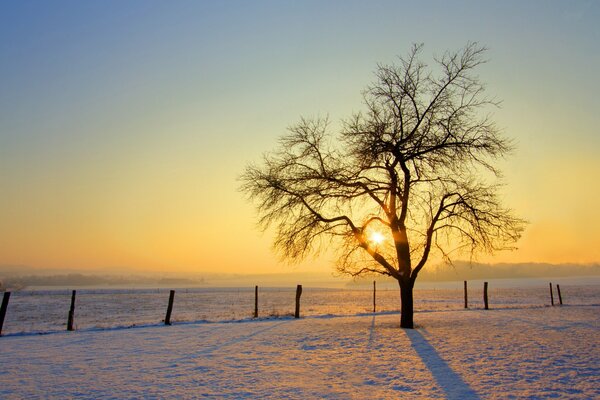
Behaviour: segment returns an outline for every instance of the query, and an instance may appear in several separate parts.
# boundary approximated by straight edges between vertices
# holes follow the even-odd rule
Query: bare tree
[[[499,170],[492,164],[512,150],[512,142],[504,137],[485,111],[498,105],[496,101],[484,96],[484,86],[473,71],[484,62],[485,48],[471,42],[461,50],[435,58],[436,70],[432,72],[419,57],[423,45],[414,45],[406,57],[401,57],[397,65],[379,65],[376,71],[376,81],[363,92],[366,110],[343,121],[341,132],[336,136],[328,134],[328,119],[302,119],[281,138],[277,150],[264,156],[260,165],[248,165],[241,177],[243,191],[256,202],[260,225],[265,229],[272,226],[275,231],[274,247],[287,259],[298,260],[319,249],[323,243],[340,251],[338,270],[356,276],[370,272],[393,277],[399,282],[401,299],[401,327],[413,329],[413,288],[415,280],[434,251],[450,261],[453,256],[505,249],[518,240],[526,223],[500,204],[498,192]]]

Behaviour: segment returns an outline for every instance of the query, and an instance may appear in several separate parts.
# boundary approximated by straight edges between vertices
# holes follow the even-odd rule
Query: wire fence
[[[102,329],[159,324],[164,322],[170,289],[88,289],[78,290],[74,306],[74,329]],[[255,287],[243,288],[183,288],[175,290],[171,323],[192,322],[242,321],[255,317]],[[22,291],[12,293],[5,312],[6,316],[0,332],[4,335],[31,333],[43,333],[66,330],[72,295],[70,290]],[[353,315],[373,312],[374,302],[373,289],[329,289],[304,287],[301,299],[301,316]],[[490,308],[521,308],[551,306],[549,287],[496,288],[491,284],[488,294]],[[464,309],[464,292],[462,288],[444,288],[440,289],[414,289],[415,312]],[[293,316],[295,307],[295,288],[262,288],[258,290],[258,318],[280,318]],[[600,301],[600,285],[583,285],[562,287],[562,297],[569,305],[598,305]],[[398,289],[376,288],[376,313],[400,312],[400,298]],[[468,291],[469,309],[483,309],[483,286],[470,284]]]

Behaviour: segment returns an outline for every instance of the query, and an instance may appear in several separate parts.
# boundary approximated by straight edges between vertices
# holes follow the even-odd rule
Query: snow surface
[[[158,325],[135,328],[52,333],[44,335],[15,335],[0,338],[0,399],[43,398],[191,398],[208,397],[231,398],[355,398],[363,399],[414,398],[486,399],[491,398],[552,398],[587,399],[600,398],[600,305],[491,310],[453,310],[416,313],[415,318],[419,326],[416,330],[399,330],[399,315],[395,313],[279,319],[220,323],[184,323],[167,326]]]

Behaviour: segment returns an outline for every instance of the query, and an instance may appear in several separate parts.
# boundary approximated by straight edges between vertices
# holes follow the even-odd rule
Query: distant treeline
[[[420,280],[433,281],[450,281],[474,279],[511,279],[545,277],[562,277],[585,276],[595,276],[600,275],[600,264],[548,264],[544,263],[498,264],[492,264],[461,262],[457,262],[451,265],[440,265],[429,269],[424,268],[420,275]]]
[[[0,279],[0,290],[13,289],[21,289],[32,286],[54,286],[69,287],[92,286],[139,285],[155,285],[159,286],[172,285],[191,285],[202,284],[204,280],[196,280],[181,278],[158,278],[132,277],[88,275],[77,273],[71,273],[69,274],[45,275],[30,275],[9,277]]]
[[[469,280],[508,279],[550,278],[593,276],[600,276],[600,264],[551,264],[541,263],[501,264],[471,263],[459,260],[451,265],[446,264],[426,266],[419,275],[419,282],[445,282]],[[387,283],[394,288],[397,284],[394,280],[383,279],[379,276],[364,276],[347,283],[347,287],[360,287],[370,285],[372,280],[376,279],[383,284]]]

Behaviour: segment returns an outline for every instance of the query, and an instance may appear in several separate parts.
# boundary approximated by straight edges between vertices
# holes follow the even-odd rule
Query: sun
[[[375,244],[376,245],[378,245],[382,243],[385,239],[384,235],[381,233],[377,231],[373,231],[369,236],[369,240]]]

